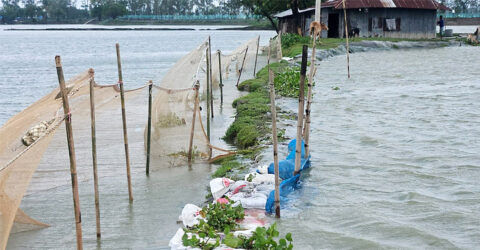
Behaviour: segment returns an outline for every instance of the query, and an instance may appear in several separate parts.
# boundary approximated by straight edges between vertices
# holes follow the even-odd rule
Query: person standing
[[[439,24],[440,30],[440,36],[442,39],[444,34],[445,28],[445,23],[442,15],[440,15],[439,20],[437,23],[438,26]]]

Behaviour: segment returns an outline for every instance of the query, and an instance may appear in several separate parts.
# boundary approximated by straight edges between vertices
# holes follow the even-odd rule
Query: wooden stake
[[[213,81],[212,66],[213,64],[212,59],[211,44],[211,40],[209,35],[209,46],[208,51],[209,51],[208,55],[210,64],[209,62],[209,65],[210,83],[210,99],[211,113],[211,117],[214,118],[213,99]]]
[[[248,45],[247,48],[246,48],[243,60],[242,65],[239,71],[239,75],[236,86],[238,89],[238,86],[240,82],[241,77],[244,67],[245,60],[248,52]]]
[[[60,56],[56,56],[55,59],[57,74],[60,88],[60,92],[62,96],[63,103],[63,107],[65,118],[65,123],[68,146],[69,151],[70,167],[72,186],[73,198],[73,202],[75,218],[76,231],[77,245],[77,249],[81,250],[83,247],[82,233],[81,216],[79,196],[78,187],[77,172],[76,167],[76,159],[72,126],[71,115],[69,106],[68,93],[65,85],[65,81]]]
[[[346,40],[346,46],[347,64],[347,70],[348,78],[350,78],[350,74],[349,59],[349,36],[348,32],[347,17],[345,5],[345,0],[343,0],[342,3],[343,3],[344,15],[345,30]]]
[[[257,76],[256,75],[256,70],[258,57],[259,47],[260,40],[260,36],[258,36],[257,45],[256,51],[255,62],[253,74],[253,77]]]
[[[200,84],[198,80],[197,83],[195,85],[195,94],[194,107],[192,124],[190,136],[189,146],[188,159],[188,160],[189,165],[192,161],[192,157],[193,143],[195,126],[196,116],[197,111],[198,107],[198,100]]]
[[[304,103],[304,85],[306,76],[306,72],[308,52],[308,45],[303,45],[302,57],[301,72],[299,86],[299,100],[298,113],[297,128],[296,147],[295,168],[294,175],[298,174],[300,170],[301,160],[301,149],[302,135],[303,125]]]
[[[94,69],[89,69],[90,79],[90,101],[91,123],[92,149],[93,171],[94,183],[95,209],[96,213],[96,230],[97,238],[101,238],[100,215],[99,199],[98,180],[97,163],[96,140],[95,115],[95,106],[94,83]]]
[[[151,79],[149,82],[149,87],[148,106],[148,112],[147,131],[147,150],[146,169],[146,174],[148,177],[149,173],[150,163],[151,141],[151,124],[152,104],[152,92],[153,82]]]
[[[221,52],[222,51],[218,50],[217,51],[219,62],[219,78],[220,84],[219,84],[221,95],[221,105],[223,105],[223,85],[224,87],[223,82],[222,70],[221,57]]]
[[[308,80],[307,87],[308,85],[308,92],[306,109],[305,111],[306,115],[303,134],[305,143],[305,158],[308,158],[309,154],[309,143],[310,125],[311,121],[310,121],[312,97],[313,87],[313,78],[315,71],[316,49],[316,37],[318,36],[314,36],[313,39],[312,49],[311,62]]]
[[[207,100],[206,104],[207,108],[207,136],[210,143],[210,106],[210,97],[211,99],[210,92],[210,86],[209,81],[210,83],[209,65],[210,63],[208,53],[209,55],[209,51],[207,47],[206,54],[206,60],[207,70],[206,68],[207,74],[207,79],[206,84],[207,88],[206,93],[207,91]]]
[[[129,153],[128,142],[127,129],[126,118],[125,103],[124,90],[122,72],[121,63],[120,52],[120,48],[118,42],[116,45],[117,61],[118,69],[119,83],[121,99],[122,119],[123,125],[124,143],[125,147],[126,163],[127,177],[128,185],[129,201],[133,203],[133,197],[131,184],[130,165]]]
[[[274,196],[275,202],[275,213],[277,218],[280,218],[280,200],[279,187],[280,183],[279,178],[279,172],[278,149],[278,138],[277,133],[276,116],[275,93],[274,80],[274,76],[273,72],[268,65],[269,76],[270,95],[271,105],[272,127],[273,152],[274,163],[275,185],[275,192]],[[268,64],[270,60],[270,46],[269,49],[269,53]]]

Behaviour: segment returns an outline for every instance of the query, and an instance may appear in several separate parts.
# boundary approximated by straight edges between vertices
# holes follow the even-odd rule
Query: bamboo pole
[[[129,201],[133,203],[133,197],[131,184],[130,165],[129,151],[128,144],[127,128],[126,119],[125,103],[124,90],[122,72],[120,53],[120,47],[118,43],[116,45],[117,62],[118,70],[119,81],[118,81],[120,89],[121,101],[122,117],[123,129],[124,141],[125,149],[126,163],[127,177],[128,185]]]
[[[305,112],[306,116],[305,121],[303,133],[305,144],[305,158],[308,158],[309,154],[309,141],[311,117],[311,105],[312,101],[313,85],[313,79],[315,71],[316,49],[316,35],[314,35],[313,40],[312,49],[311,62],[308,80],[307,84],[308,88],[307,103]]]
[[[94,183],[95,209],[96,213],[96,232],[97,238],[101,238],[100,212],[99,201],[98,179],[97,162],[96,142],[95,109],[94,81],[94,70],[89,68],[90,80],[90,101],[91,123],[92,149],[93,171]]]
[[[269,76],[270,95],[271,105],[272,127],[273,152],[274,163],[275,185],[274,202],[275,200],[275,213],[277,218],[280,218],[280,200],[279,187],[280,183],[279,178],[279,172],[278,149],[278,139],[277,135],[276,114],[275,93],[274,80],[274,76],[273,71],[270,70],[270,67],[268,66]],[[267,65],[269,66],[270,59],[270,48],[269,46],[268,60]]]
[[[299,86],[299,102],[298,111],[297,130],[296,145],[296,149],[295,166],[294,175],[298,174],[300,170],[301,160],[301,147],[302,137],[303,125],[304,103],[304,86],[306,75],[307,60],[308,52],[308,46],[304,44],[302,52],[302,57],[301,72]]]
[[[69,151],[70,167],[71,179],[72,183],[73,201],[74,210],[75,218],[76,231],[77,249],[81,250],[83,247],[82,233],[81,216],[79,196],[78,187],[77,172],[76,167],[76,159],[72,126],[71,115],[69,106],[68,93],[66,88],[62,65],[60,56],[56,56],[55,59],[57,74],[60,88],[60,92],[62,96],[63,103],[63,107],[65,118],[65,123],[68,146]]]
[[[349,36],[348,32],[347,17],[346,9],[345,4],[345,0],[343,0],[342,3],[343,3],[344,15],[345,30],[346,40],[346,46],[347,64],[347,70],[348,78],[350,78],[350,73],[349,56]]]
[[[223,105],[223,85],[224,87],[223,82],[222,70],[221,57],[221,52],[222,51],[218,50],[217,51],[219,62],[219,79],[220,83],[219,84],[221,95],[221,105]]]
[[[242,65],[239,71],[239,74],[236,86],[238,89],[238,86],[240,82],[241,77],[244,67],[244,65],[248,51],[248,45],[245,51],[244,57],[242,63]]]
[[[210,99],[211,113],[211,117],[214,118],[213,94],[213,80],[212,67],[213,63],[212,60],[211,43],[211,39],[209,35],[209,44],[208,51],[209,51],[208,55],[210,64],[209,65],[210,83]]]
[[[195,94],[194,107],[192,124],[190,136],[189,146],[188,159],[188,161],[189,165],[192,161],[192,157],[193,143],[195,126],[196,116],[197,111],[198,107],[198,100],[200,84],[198,80],[195,85]]]
[[[256,71],[258,56],[259,48],[260,40],[260,36],[258,36],[257,45],[256,51],[255,62],[253,74],[253,77],[257,76],[256,75]]]
[[[151,124],[152,104],[152,92],[153,82],[151,79],[149,82],[149,86],[148,107],[148,111],[147,138],[147,150],[146,169],[146,173],[147,177],[149,175],[150,163],[151,142]]]
[[[319,22],[320,24],[321,20],[321,0],[316,0],[315,13],[315,21]]]
[[[207,79],[206,84],[207,88],[206,92],[207,92],[207,114],[207,133],[208,141],[210,142],[210,102],[210,97],[211,99],[210,92],[210,86],[209,81],[210,83],[209,65],[210,63],[208,53],[209,55],[209,50],[207,47],[206,54],[206,59],[207,71],[206,69],[207,75]]]

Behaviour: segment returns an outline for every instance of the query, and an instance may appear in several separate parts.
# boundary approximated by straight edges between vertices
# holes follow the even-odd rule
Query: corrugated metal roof
[[[448,8],[434,0],[345,0],[345,5],[347,9],[364,8],[402,8],[415,9],[448,10]],[[333,7],[335,9],[343,9],[343,5],[342,0],[331,0],[322,4],[322,7],[325,8]]]
[[[274,17],[280,18],[292,15],[292,10],[290,9],[287,10],[274,15]],[[301,10],[299,10],[299,13],[302,13],[310,11],[315,10],[314,6],[313,8],[309,8]]]

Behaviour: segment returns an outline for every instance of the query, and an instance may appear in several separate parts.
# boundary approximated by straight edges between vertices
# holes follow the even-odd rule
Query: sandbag
[[[199,224],[199,219],[203,218],[199,215],[199,211],[201,211],[201,208],[195,205],[191,204],[186,204],[182,211],[181,216],[180,214],[179,218],[183,223],[185,227],[191,227],[195,225]]]
[[[256,172],[255,172],[245,175],[245,181],[247,181],[251,178],[251,182],[256,185],[263,184],[274,184],[275,182],[275,176],[272,174],[260,174]]]
[[[227,178],[215,178],[210,181],[210,184],[211,192],[214,198],[214,200],[218,200],[216,199],[220,198],[229,191],[229,186],[235,182]]]
[[[231,196],[230,198],[232,201],[241,203],[242,207],[248,209],[254,209],[254,208],[258,209],[262,209],[264,208],[267,201],[267,197],[265,194],[256,192],[250,193],[241,192]]]

